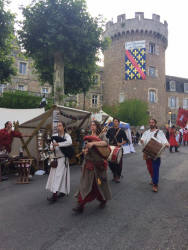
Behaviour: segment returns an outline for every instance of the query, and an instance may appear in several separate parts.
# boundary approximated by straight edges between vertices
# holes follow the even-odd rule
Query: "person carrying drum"
[[[120,147],[126,143],[128,142],[128,140],[125,132],[123,129],[119,128],[120,121],[118,118],[114,118],[113,121],[114,127],[109,129],[106,135],[106,136],[109,140],[109,144],[112,146],[115,146]],[[109,162],[109,166],[113,174],[113,178],[112,181],[116,181],[116,183],[118,183],[120,182],[120,178],[122,170],[122,163],[123,165],[122,158],[119,164],[111,162]]]
[[[156,137],[156,139],[165,145],[165,147],[169,148],[170,146],[162,130],[157,129],[157,121],[153,118],[149,120],[149,122],[150,130],[145,131],[142,136],[141,141],[140,139],[139,145],[146,146],[146,145],[149,141],[151,138]],[[146,155],[145,159],[146,161],[148,172],[150,173],[152,180],[149,185],[153,185],[153,192],[157,192],[158,190],[159,174],[159,170],[161,162],[161,157],[159,157],[155,160],[154,160],[150,158]]]
[[[100,203],[99,207],[102,209],[105,207],[107,200],[111,200],[111,194],[107,177],[107,163],[104,159],[103,154],[106,150],[110,153],[110,149],[108,147],[108,141],[102,130],[99,122],[95,120],[91,122],[91,126],[92,136],[87,136],[84,138],[88,138],[88,142],[85,141],[84,160],[82,166],[82,172],[79,186],[75,196],[78,197],[78,205],[72,209],[74,212],[83,213],[85,204],[94,200],[97,199]]]

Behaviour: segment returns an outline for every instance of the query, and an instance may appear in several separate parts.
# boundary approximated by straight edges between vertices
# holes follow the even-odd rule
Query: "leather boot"
[[[65,194],[63,193],[59,193],[57,196],[57,198],[60,198],[65,196]]]
[[[153,184],[153,192],[157,192],[158,190],[158,185],[157,184]]]
[[[79,203],[78,204],[75,208],[72,209],[74,212],[83,213],[84,209],[82,205]]]
[[[116,183],[120,183],[120,178],[117,174],[116,177]]]
[[[52,194],[53,195],[49,198],[48,196],[47,199],[47,200],[53,203],[57,201],[57,198]]]
[[[104,209],[106,205],[106,201],[101,201],[99,207],[102,209]]]

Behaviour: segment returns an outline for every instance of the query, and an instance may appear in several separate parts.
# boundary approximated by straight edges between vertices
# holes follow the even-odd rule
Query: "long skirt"
[[[50,172],[46,186],[46,189],[48,189],[52,192],[54,193],[57,192],[61,192],[67,194],[71,193],[70,192],[70,174],[69,163],[68,159],[63,157],[63,158],[58,159],[58,164],[57,168],[51,168]],[[65,163],[66,160],[66,165]]]

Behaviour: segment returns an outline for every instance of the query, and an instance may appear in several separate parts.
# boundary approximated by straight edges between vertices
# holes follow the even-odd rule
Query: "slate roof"
[[[166,91],[169,92],[185,93],[184,90],[184,83],[188,83],[188,78],[183,78],[172,76],[170,76],[166,75]],[[169,84],[170,81],[175,81],[176,85],[176,91],[170,91]]]

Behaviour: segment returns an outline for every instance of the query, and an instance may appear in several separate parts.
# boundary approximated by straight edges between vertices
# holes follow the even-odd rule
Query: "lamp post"
[[[169,124],[171,128],[171,113],[172,113],[170,109],[168,112],[170,116],[170,124]]]

